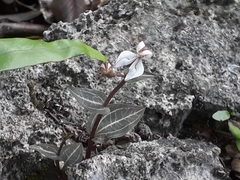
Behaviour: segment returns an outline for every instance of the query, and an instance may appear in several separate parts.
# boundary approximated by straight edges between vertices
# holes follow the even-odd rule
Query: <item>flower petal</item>
[[[144,67],[141,59],[139,60],[137,60],[134,62],[132,64],[129,68],[129,71],[125,78],[125,81],[127,81],[134,78],[138,77],[142,75],[144,71]]]
[[[153,55],[151,51],[149,50],[145,50],[139,53],[140,56],[143,56],[143,58],[148,59],[150,59],[152,56]]]
[[[120,67],[131,64],[137,57],[137,55],[130,51],[123,51],[119,56],[117,59],[115,64],[114,67]]]
[[[145,45],[143,41],[141,41],[137,46],[137,53],[142,49],[146,46]]]

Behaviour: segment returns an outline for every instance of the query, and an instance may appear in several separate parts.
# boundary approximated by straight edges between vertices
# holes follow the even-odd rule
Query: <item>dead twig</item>
[[[0,38],[5,37],[18,37],[35,36],[42,36],[43,31],[47,30],[49,26],[50,25],[35,24],[29,23],[23,22],[25,23],[8,23],[2,22],[4,23],[0,23]]]
[[[7,20],[15,22],[20,22],[30,20],[40,15],[41,14],[40,10],[33,10],[35,11],[31,11],[22,13],[12,14],[4,15],[0,15],[0,20]]]
[[[16,3],[19,4],[19,5],[32,10],[35,11],[37,9],[33,8],[37,5],[27,5],[23,3],[18,0],[16,0]]]

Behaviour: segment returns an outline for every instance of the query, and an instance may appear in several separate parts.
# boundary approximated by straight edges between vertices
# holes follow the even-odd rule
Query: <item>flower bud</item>
[[[110,63],[106,62],[107,63],[103,63],[100,68],[99,73],[109,78],[115,77],[116,75],[113,71],[113,69]]]

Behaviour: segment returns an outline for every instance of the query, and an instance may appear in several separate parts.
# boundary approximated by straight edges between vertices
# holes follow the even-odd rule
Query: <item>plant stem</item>
[[[123,79],[113,90],[108,96],[104,103],[103,104],[104,107],[108,106],[109,103],[112,98],[118,91],[118,90],[127,82]]]
[[[58,163],[56,167],[57,169],[58,175],[58,179],[61,180],[68,180],[68,176],[64,173],[66,172],[61,169],[60,168]],[[59,162],[60,161],[56,162],[59,163]]]
[[[90,137],[88,141],[88,145],[86,153],[86,157],[85,158],[87,159],[91,157],[91,153],[93,146],[94,142],[92,140],[95,136],[96,131],[102,117],[102,114],[98,114],[98,115],[94,123],[92,130],[90,134]],[[112,98],[118,91],[118,90],[127,82],[123,79],[112,91],[108,96],[103,104],[104,107],[107,107],[109,103]]]

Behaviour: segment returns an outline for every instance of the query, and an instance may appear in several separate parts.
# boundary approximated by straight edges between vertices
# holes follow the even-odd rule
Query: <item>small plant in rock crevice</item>
[[[106,144],[112,139],[121,137],[130,131],[137,125],[144,113],[145,109],[144,107],[121,103],[117,104],[111,104],[110,102],[113,97],[125,83],[130,83],[149,78],[153,78],[153,75],[144,71],[142,60],[151,58],[152,52],[147,48],[143,42],[140,42],[137,46],[137,52],[135,53],[128,51],[123,51],[118,57],[114,66],[107,62],[103,63],[100,68],[99,73],[109,78],[116,77],[122,78],[122,81],[112,90],[108,96],[98,90],[83,88],[69,87],[68,89],[73,97],[78,101],[78,103],[91,113],[86,125],[86,129],[89,136],[87,148],[84,150],[82,143],[76,143],[66,144],[66,139],[71,138],[71,134],[64,137],[60,147],[53,144],[37,144],[29,147],[40,152],[43,156],[54,160],[56,165],[58,168],[61,179],[68,179],[64,172],[68,166],[81,162],[83,159],[87,159],[91,157],[91,152],[93,151],[97,144]],[[121,73],[116,71],[117,68],[126,67],[128,68]]]
[[[231,133],[236,139],[236,145],[239,151],[240,151],[240,123],[239,121],[231,120],[230,121],[231,116],[236,116],[236,117],[238,116],[237,113],[232,112],[231,114],[230,112],[226,110],[222,110],[220,111],[215,112],[212,116],[213,119],[217,121],[227,121],[228,119],[228,124],[229,130]]]
[[[227,154],[231,159],[231,169],[230,176],[233,176],[233,179],[239,179],[240,177],[240,158],[239,160],[240,154],[240,123],[239,121],[240,117],[238,112],[230,112],[226,110],[221,110],[223,111],[218,111],[213,114],[212,117],[214,120],[219,121],[227,121],[228,119],[228,126],[229,130],[234,137],[235,138],[235,142],[229,142],[229,143],[225,148]],[[234,120],[233,121],[233,116],[236,119]]]

